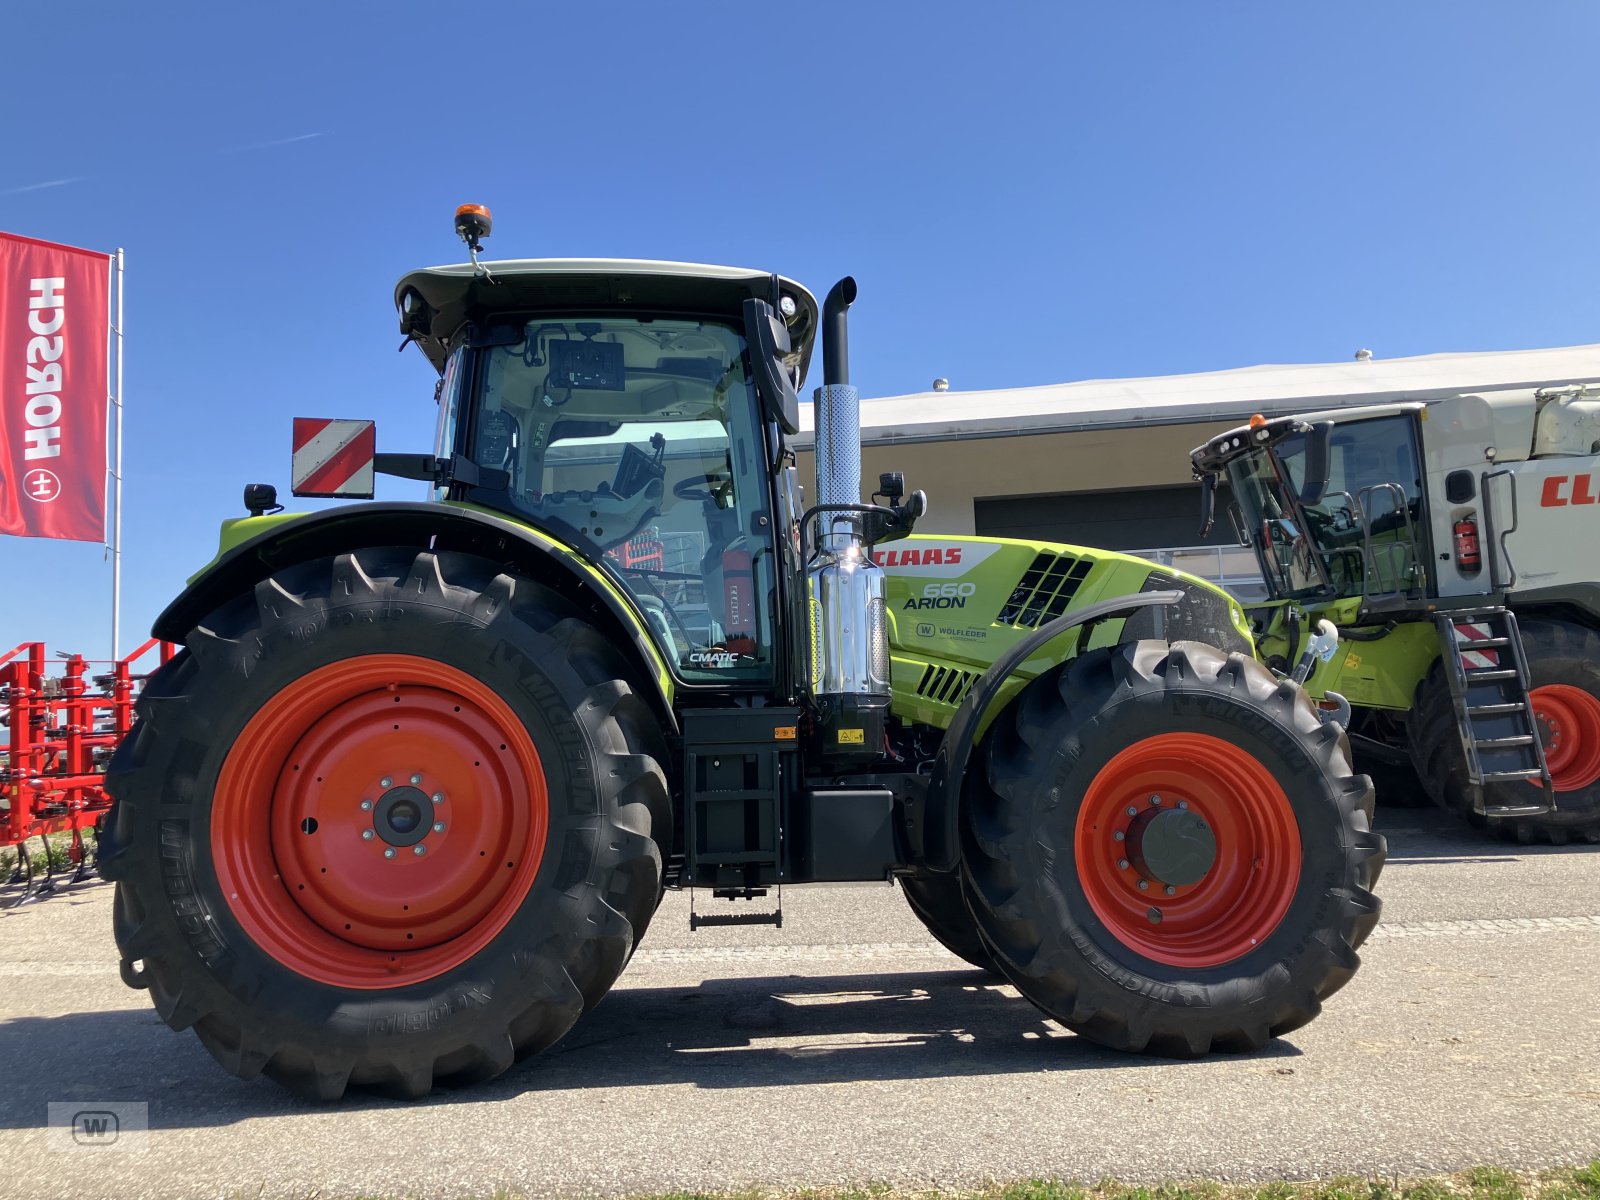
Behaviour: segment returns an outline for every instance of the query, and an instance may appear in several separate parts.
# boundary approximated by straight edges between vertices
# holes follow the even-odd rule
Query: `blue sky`
[[[639,256],[736,263],[781,271],[822,290],[847,271],[861,283],[852,332],[854,379],[869,396],[921,390],[938,374],[967,389],[1349,357],[1361,345],[1380,356],[1600,342],[1595,253],[1600,194],[1600,79],[1592,70],[1600,8],[1588,3],[1471,3],[732,4],[34,4],[9,13],[0,84],[0,230],[128,254],[124,645],[131,645],[214,546],[217,521],[239,513],[243,482],[287,482],[292,415],[374,416],[384,450],[429,448],[432,374],[415,350],[400,356],[390,289],[407,268],[459,259],[449,214],[468,199],[494,207],[496,256]],[[108,649],[109,570],[98,546],[0,539],[0,651],[27,637],[100,655]],[[386,494],[413,497],[420,485],[390,481]]]

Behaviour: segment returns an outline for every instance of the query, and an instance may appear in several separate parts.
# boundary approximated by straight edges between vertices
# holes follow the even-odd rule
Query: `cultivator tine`
[[[23,884],[31,884],[31,864],[28,860],[25,845],[16,846],[17,859],[6,882],[6,886],[13,887]]]
[[[93,869],[82,829],[74,828],[68,855],[68,862],[76,865],[68,883],[77,884],[88,881],[94,877]]]
[[[54,865],[48,840],[42,833],[39,837],[44,853],[44,879],[18,902],[24,904],[49,897],[57,891]],[[21,851],[26,858],[26,841],[24,841]]]
[[[10,883],[14,887],[20,884],[20,892],[12,902],[11,907],[20,907],[35,898],[34,879],[34,866],[28,850],[26,838],[15,846],[18,858]]]
[[[0,908],[16,907],[32,888],[31,864],[27,863],[27,858],[24,847],[16,846],[17,860],[5,875],[3,884],[4,892],[0,894]]]

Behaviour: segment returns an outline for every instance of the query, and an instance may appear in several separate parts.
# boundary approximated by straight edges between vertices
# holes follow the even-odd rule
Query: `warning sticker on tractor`
[[[838,734],[838,744],[864,745],[864,729],[860,728],[853,729],[839,729]]]

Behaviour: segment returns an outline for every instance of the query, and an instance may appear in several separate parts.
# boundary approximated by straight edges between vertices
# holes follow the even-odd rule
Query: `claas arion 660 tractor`
[[[779,922],[782,885],[895,879],[936,938],[1084,1036],[1115,1048],[1181,1056],[1254,1048],[1307,1022],[1351,976],[1379,910],[1372,891],[1386,851],[1339,724],[1324,720],[1302,688],[1256,661],[1240,606],[1207,583],[1113,553],[1030,542],[909,535],[926,502],[892,474],[862,503],[857,392],[847,383],[846,316],[856,285],[843,279],[820,306],[802,286],[765,271],[641,261],[478,261],[488,213],[468,206],[456,218],[472,261],[407,274],[396,289],[401,328],[439,373],[437,444],[431,454],[376,454],[367,422],[297,421],[294,474],[300,494],[371,495],[373,470],[425,480],[431,499],[276,514],[273,488],[246,488],[252,515],[225,524],[221,550],[155,625],[184,649],[147,684],[137,726],[112,763],[102,870],[117,883],[115,926],[125,974],[174,1029],[191,1028],[225,1067],[330,1099],[355,1086],[408,1097],[491,1077],[555,1042],[613,986],[669,888],[691,889],[692,925]],[[789,441],[800,429],[798,391],[820,333],[826,381],[816,400],[817,492],[802,502]]]
[[[1227,475],[1241,541],[1254,546],[1272,598],[1252,615],[1266,660],[1294,661],[1314,625],[1336,624],[1345,644],[1308,678],[1314,695],[1341,694],[1354,709],[1350,728],[1358,750],[1412,766],[1431,799],[1496,832],[1523,840],[1600,842],[1600,394],[1578,387],[1339,410],[1253,422],[1215,438],[1192,453],[1210,512],[1219,476]]]

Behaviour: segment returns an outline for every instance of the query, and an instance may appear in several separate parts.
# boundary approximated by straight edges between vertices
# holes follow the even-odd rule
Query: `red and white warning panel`
[[[369,420],[347,420],[312,418],[294,418],[291,490],[297,497],[371,499],[374,493],[375,423]]]

